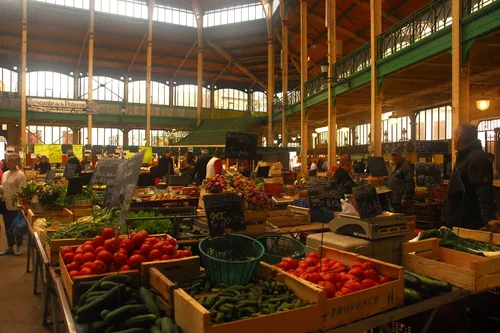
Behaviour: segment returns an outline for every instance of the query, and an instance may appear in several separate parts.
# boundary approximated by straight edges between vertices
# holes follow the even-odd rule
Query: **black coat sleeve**
[[[414,199],[415,191],[415,182],[413,172],[411,167],[409,163],[405,163],[404,168],[404,178],[403,199],[407,201],[410,201]]]
[[[493,175],[492,166],[483,152],[471,157],[468,164],[468,170],[469,180],[475,192],[479,206],[481,215],[485,224],[485,225],[490,221],[495,219],[496,213],[496,206],[493,193],[493,180],[492,182]]]

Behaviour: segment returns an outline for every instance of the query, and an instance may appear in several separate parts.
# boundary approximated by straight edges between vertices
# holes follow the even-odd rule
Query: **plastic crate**
[[[310,208],[309,200],[307,199],[297,199],[295,200],[294,201],[294,206],[305,208]]]

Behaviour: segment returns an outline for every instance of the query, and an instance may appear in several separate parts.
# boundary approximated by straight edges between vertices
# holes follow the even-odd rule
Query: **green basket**
[[[262,236],[256,239],[264,246],[265,252],[262,261],[272,265],[278,264],[282,259],[284,257],[290,257],[296,259],[302,259],[305,255],[305,246],[299,241],[289,237],[279,236]]]
[[[261,243],[249,237],[241,235],[226,235],[218,237],[205,237],[199,244],[199,248],[201,265],[205,268],[208,277],[211,282],[215,284],[240,285],[248,284],[254,276],[264,252],[264,248]]]

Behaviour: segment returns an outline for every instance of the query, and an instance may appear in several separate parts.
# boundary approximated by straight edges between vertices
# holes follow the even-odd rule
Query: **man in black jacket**
[[[339,189],[340,194],[343,195],[348,194],[352,194],[352,188],[357,186],[352,177],[353,164],[351,155],[346,154],[339,157],[339,167],[335,173],[334,176],[336,179]]]
[[[445,224],[449,227],[462,227],[470,229],[479,229],[488,226],[497,229],[500,225],[500,221],[496,219],[496,205],[494,200],[492,180],[493,174],[492,166],[482,148],[481,142],[477,138],[477,130],[476,126],[469,124],[463,124],[455,131],[453,139],[457,150],[455,166],[452,172],[445,198],[442,213],[442,218]]]
[[[402,204],[408,201],[412,201],[414,199],[415,189],[415,182],[412,168],[409,162],[397,150],[391,153],[393,165],[390,168],[388,174],[388,188],[392,191],[389,195],[391,205],[394,211],[398,213],[402,213]]]
[[[197,160],[194,167],[194,178],[197,185],[201,185],[201,184],[206,177],[207,167],[208,162],[210,161],[210,157],[208,155],[208,150],[204,149],[201,151],[201,155]]]

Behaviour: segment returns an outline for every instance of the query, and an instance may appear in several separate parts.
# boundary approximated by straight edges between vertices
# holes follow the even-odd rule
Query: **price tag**
[[[364,219],[371,218],[383,213],[381,205],[375,188],[372,184],[363,185],[357,186],[353,188],[353,192],[358,210],[360,218]]]
[[[341,211],[340,195],[335,177],[308,177],[306,187],[308,194],[311,209],[314,208],[326,208],[333,211]]]
[[[225,151],[225,158],[233,158],[248,159],[255,160],[257,157],[257,135],[237,132],[227,132],[226,136]]]
[[[223,235],[226,229],[232,230],[233,232],[246,230],[246,223],[244,217],[241,198],[234,193],[224,193],[218,194],[206,195],[203,197],[207,219],[210,235],[215,236]]]

